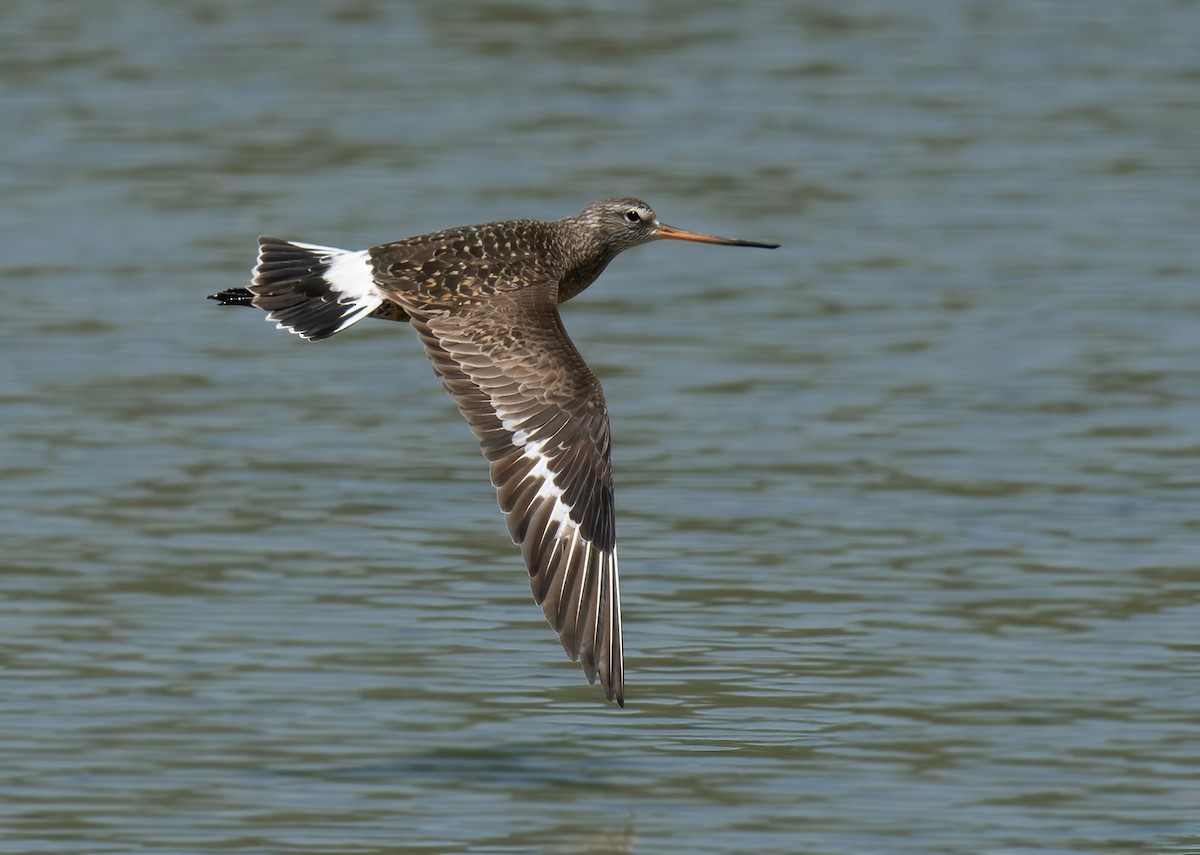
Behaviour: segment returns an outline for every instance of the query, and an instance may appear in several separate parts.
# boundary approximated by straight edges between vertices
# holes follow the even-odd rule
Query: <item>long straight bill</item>
[[[664,239],[680,240],[732,246],[740,246],[773,249],[780,245],[768,243],[727,238],[703,234],[689,231],[663,224],[659,224],[656,230],[656,237]]]

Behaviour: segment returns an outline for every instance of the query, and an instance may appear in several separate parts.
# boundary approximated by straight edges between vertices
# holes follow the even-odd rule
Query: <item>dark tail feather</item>
[[[244,305],[249,306],[253,305],[254,294],[247,288],[230,288],[208,296],[207,298],[211,300],[216,300],[221,305]]]
[[[385,301],[375,287],[371,260],[367,251],[351,252],[335,248],[291,242],[271,237],[260,237],[259,253],[252,283],[248,288],[231,288],[209,296],[223,305],[251,305],[268,312],[267,319],[276,323],[277,327],[314,341],[330,337],[376,311]]]

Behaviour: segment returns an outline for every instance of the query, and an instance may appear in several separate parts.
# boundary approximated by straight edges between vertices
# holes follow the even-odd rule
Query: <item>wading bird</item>
[[[601,386],[565,332],[557,306],[588,287],[620,252],[660,238],[772,249],[777,245],[698,234],[662,224],[646,202],[618,196],[591,204],[577,214],[557,221],[513,220],[449,229],[355,251],[262,237],[251,284],[210,295],[223,305],[246,305],[262,309],[276,326],[311,341],[325,339],[368,317],[409,322],[415,328],[436,372],[479,440],[512,538],[521,548],[534,596],[570,658],[579,660],[590,683],[599,679],[607,698],[624,706],[624,674],[609,422]]]

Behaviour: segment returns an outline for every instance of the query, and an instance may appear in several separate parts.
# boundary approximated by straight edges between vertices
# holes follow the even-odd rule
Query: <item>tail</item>
[[[251,285],[247,288],[229,289],[209,296],[223,305],[252,305],[268,312],[267,320],[276,322],[277,326],[310,341],[325,339],[345,329],[378,309],[386,301],[375,286],[371,259],[367,251],[353,252],[330,247],[291,242],[271,237],[260,237],[258,258]]]
[[[245,305],[249,306],[253,305],[254,294],[248,288],[230,288],[208,296],[209,299],[218,301],[220,305]]]

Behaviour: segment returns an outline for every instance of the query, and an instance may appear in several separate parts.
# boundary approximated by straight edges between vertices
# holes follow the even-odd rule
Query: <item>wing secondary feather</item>
[[[623,705],[624,693],[619,584],[615,542],[609,420],[601,387],[567,335],[548,289],[532,288],[494,295],[478,304],[439,311],[405,306],[438,374],[481,443],[512,539],[521,547],[534,597],[571,658],[579,660],[590,683],[599,679],[607,697]]]

